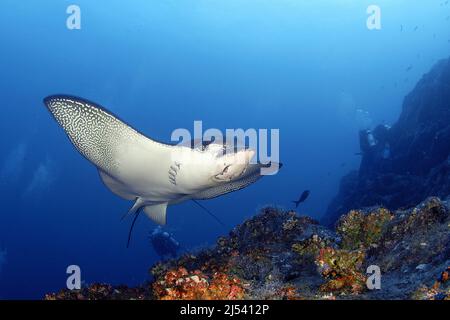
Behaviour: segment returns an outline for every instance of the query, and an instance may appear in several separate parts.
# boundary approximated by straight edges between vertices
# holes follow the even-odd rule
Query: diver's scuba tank
[[[372,132],[370,131],[372,130],[367,130],[367,138],[369,146],[372,147],[376,145],[377,143],[377,142]]]
[[[371,130],[366,129],[368,130],[362,130],[359,132],[360,148],[363,153],[367,152],[373,147],[377,144],[377,142]]]

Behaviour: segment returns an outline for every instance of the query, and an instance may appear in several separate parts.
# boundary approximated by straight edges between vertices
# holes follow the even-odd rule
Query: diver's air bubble
[[[372,120],[370,116],[369,112],[362,109],[357,109],[355,119],[356,117],[356,123],[358,127],[359,130],[365,130],[370,129],[370,128],[372,125]]]

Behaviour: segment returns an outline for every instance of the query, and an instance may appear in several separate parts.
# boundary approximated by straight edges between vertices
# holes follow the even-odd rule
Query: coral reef
[[[319,254],[316,258],[316,264],[318,265],[320,274],[326,279],[329,279],[329,281],[320,286],[319,290],[326,293],[343,293],[358,294],[364,291],[366,286],[366,278],[362,271],[362,267],[365,257],[364,251],[358,251],[338,250],[331,248],[324,248],[320,250]]]
[[[113,285],[96,283],[82,288],[79,290],[70,290],[64,289],[57,293],[46,294],[44,298],[46,300],[140,300],[151,299],[153,295],[148,285],[142,286],[143,287],[130,288],[124,285],[113,287]]]
[[[74,291],[63,290],[56,294],[48,294],[45,299],[228,299],[374,299],[449,299],[450,225],[449,203],[432,196],[413,208],[390,211],[383,207],[374,207],[361,210],[353,210],[341,217],[334,230],[328,229],[310,218],[298,215],[292,211],[284,211],[273,207],[264,208],[259,214],[236,227],[226,236],[219,238],[215,246],[202,250],[195,254],[185,254],[179,258],[157,263],[150,270],[154,280],[137,288],[117,287],[101,284],[96,284]],[[366,274],[367,266],[376,265],[381,269],[381,290],[369,290],[365,282],[370,274]]]
[[[397,214],[387,226],[383,236],[378,243],[374,253],[377,257],[376,262],[385,271],[397,270],[401,268],[405,269],[411,269],[420,264],[425,264],[434,263],[435,259],[440,260],[445,258],[448,254],[450,249],[449,244],[450,236],[449,231],[447,202],[443,203],[437,198],[431,197],[411,210],[405,211],[399,210]]]
[[[352,250],[361,248],[362,249],[367,249],[376,246],[378,242],[379,242],[385,231],[387,223],[394,217],[391,212],[385,208],[379,207],[372,210],[369,209],[364,212],[361,210],[353,210],[340,218],[337,227],[337,233],[342,237],[342,248]]]
[[[331,226],[344,214],[353,209],[377,205],[382,205],[391,210],[396,210],[402,207],[412,207],[428,196],[438,196],[444,198],[450,194],[450,89],[450,59],[440,61],[434,66],[431,71],[423,76],[414,89],[404,100],[402,111],[398,121],[390,128],[382,124],[370,132],[372,144],[367,143],[368,132],[362,131],[360,135],[360,141],[362,158],[359,170],[351,172],[342,179],[339,193],[330,204],[323,222],[327,225]]]
[[[444,271],[443,271],[441,275],[431,288],[424,286],[419,288],[412,296],[413,299],[420,300],[450,300],[450,287],[449,283],[450,275],[450,266]]]
[[[242,283],[238,278],[222,273],[214,273],[211,279],[199,270],[190,273],[184,268],[180,267],[177,269],[166,272],[163,279],[159,279],[154,282],[153,287],[156,299],[165,300],[238,300],[243,299],[244,295],[245,289]]]
[[[313,246],[317,246],[316,242],[322,242],[327,245],[334,243],[334,233],[320,225],[314,220],[308,217],[300,217],[294,212],[290,211],[286,212],[270,207],[262,210],[260,214],[246,221],[231,231],[228,237],[219,238],[215,247],[201,252],[196,255],[186,255],[177,260],[173,260],[154,266],[151,271],[156,280],[166,283],[165,278],[174,270],[184,270],[190,274],[196,270],[208,279],[214,279],[214,275],[219,273],[225,275],[235,283],[240,284],[244,289],[239,297],[249,299],[300,299],[298,292],[290,282],[298,278],[302,275],[315,274],[314,256],[315,257]],[[305,246],[305,254],[310,258],[302,260],[295,251],[297,246]],[[219,297],[225,298],[226,294]]]

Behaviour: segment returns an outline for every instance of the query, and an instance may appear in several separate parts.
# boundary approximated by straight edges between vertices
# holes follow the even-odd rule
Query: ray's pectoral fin
[[[69,139],[78,151],[88,160],[101,170],[100,174],[104,183],[115,193],[127,199],[134,199],[136,195],[130,195],[130,188],[137,177],[147,174],[153,168],[142,163],[151,163],[157,159],[164,159],[171,154],[167,151],[169,145],[157,142],[145,136],[99,105],[81,98],[61,95],[46,97],[43,101],[55,119],[64,130]]]
[[[115,178],[111,176],[105,172],[99,169],[98,171],[101,179],[102,181],[108,189],[118,196],[128,200],[132,200],[136,199],[136,195],[131,194],[128,190],[127,192],[127,186]]]
[[[168,203],[167,202],[165,203],[156,204],[152,205],[148,205],[144,207],[144,211],[147,216],[156,223],[160,225],[165,225],[166,223],[166,212]]]

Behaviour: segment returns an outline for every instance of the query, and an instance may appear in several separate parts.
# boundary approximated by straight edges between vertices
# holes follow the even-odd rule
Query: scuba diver
[[[390,127],[386,125],[379,125],[373,130],[361,130],[359,133],[361,153],[358,153],[363,156],[360,168],[360,175],[370,175],[372,171],[377,171],[383,168],[389,168],[389,161],[391,157],[390,131]]]
[[[174,239],[172,235],[167,232],[162,230],[161,226],[157,226],[151,233],[149,237],[151,243],[154,249],[159,256],[162,260],[168,257],[176,258],[177,252],[180,248],[179,242]]]

